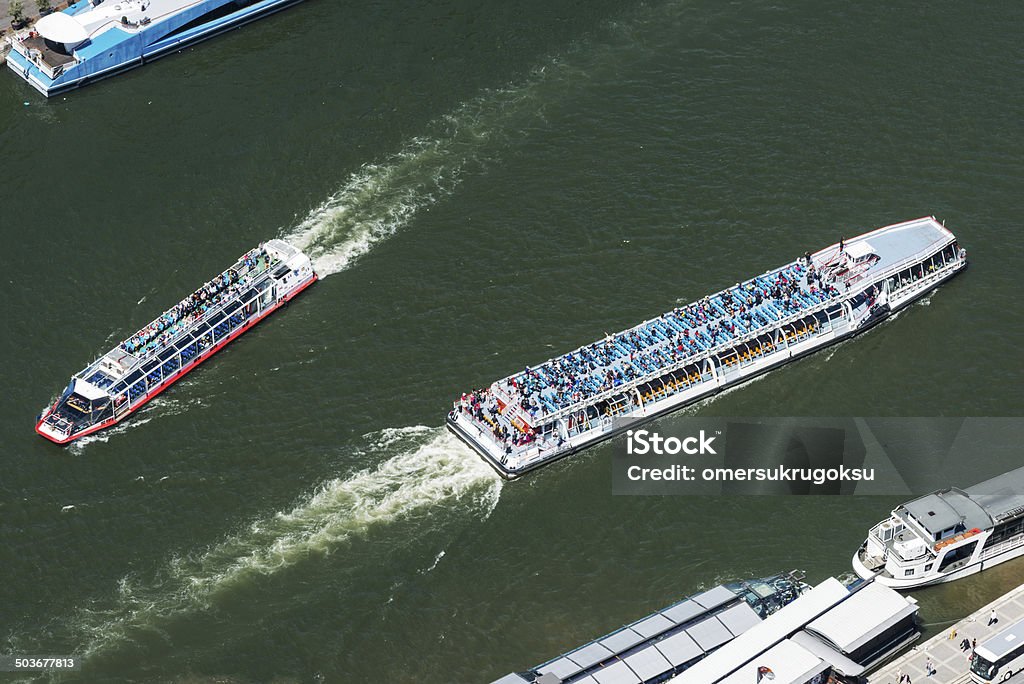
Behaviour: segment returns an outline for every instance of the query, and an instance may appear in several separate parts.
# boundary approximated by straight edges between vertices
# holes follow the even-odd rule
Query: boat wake
[[[487,519],[497,506],[503,480],[445,429],[416,426],[370,433],[355,453],[381,453],[384,457],[377,465],[350,476],[323,482],[316,491],[290,509],[254,522],[247,528],[202,551],[173,559],[149,581],[129,575],[120,580],[110,608],[81,608],[66,624],[69,646],[85,658],[117,648],[141,634],[159,629],[173,620],[207,610],[227,592],[249,586],[254,578],[269,576],[307,560],[327,555],[393,522],[431,513],[434,508],[456,509],[459,518]],[[15,653],[32,651],[30,643],[15,643]],[[443,558],[443,552],[435,557],[432,569]],[[53,624],[46,631],[52,636]]]
[[[481,171],[511,149],[534,128],[545,122],[545,109],[600,82],[602,76],[613,76],[621,69],[623,56],[638,60],[655,53],[658,47],[637,39],[637,33],[667,33],[677,22],[684,3],[668,2],[609,23],[598,36],[572,44],[560,55],[547,59],[519,83],[486,91],[429,124],[424,135],[411,138],[398,152],[378,163],[368,163],[352,174],[336,192],[281,237],[309,254],[320,277],[341,272],[379,243],[406,227],[421,212],[452,194],[467,171]]]
[[[300,248],[312,258],[316,272],[322,277],[343,271],[378,244],[407,226],[417,214],[453,194],[466,170],[480,170],[495,159],[516,140],[516,133],[539,117],[545,104],[540,86],[554,76],[552,69],[540,68],[523,84],[489,90],[429,124],[427,134],[409,139],[399,152],[379,163],[368,163],[352,174],[337,192],[313,210],[296,226],[284,234],[284,239]]]
[[[138,411],[136,415],[113,426],[92,434],[75,440],[67,446],[68,451],[77,456],[82,454],[89,445],[95,443],[107,443],[112,436],[124,434],[149,422],[155,417],[154,413],[163,416],[178,415],[186,412],[192,407],[203,403],[202,398],[182,399],[160,395]]]

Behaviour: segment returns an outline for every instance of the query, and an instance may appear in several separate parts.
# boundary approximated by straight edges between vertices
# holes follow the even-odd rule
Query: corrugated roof
[[[719,684],[754,684],[757,680],[757,672],[760,667],[768,667],[774,675],[773,684],[805,684],[811,678],[827,670],[829,665],[798,644],[788,639],[781,642],[745,665],[731,675],[721,680]]]
[[[794,601],[679,675],[673,680],[675,684],[710,684],[718,681],[734,672],[740,665],[758,656],[802,627],[848,595],[847,587],[834,578],[829,578]]]
[[[875,582],[854,593],[850,598],[807,625],[806,630],[819,636],[836,647],[844,654],[850,654],[886,629],[917,611],[917,606],[891,588]]]

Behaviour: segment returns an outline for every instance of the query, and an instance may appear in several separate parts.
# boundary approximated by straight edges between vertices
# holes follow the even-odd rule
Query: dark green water
[[[716,581],[802,566],[813,581],[844,572],[865,531],[897,502],[890,498],[612,498],[607,445],[505,486],[439,427],[450,402],[463,391],[776,265],[856,231],[930,213],[945,219],[971,253],[970,271],[864,338],[817,355],[693,410],[716,415],[1021,415],[1019,267],[1024,101],[1019,2],[910,4],[655,2],[309,2],[139,71],[45,102],[12,74],[0,73],[0,144],[5,152],[0,221],[4,244],[4,390],[0,403],[0,650],[13,653],[79,653],[87,664],[70,682],[483,682],[539,662]],[[58,449],[32,433],[33,418],[73,372],[263,239],[290,235],[316,254],[323,281],[123,425],[69,449]],[[917,594],[935,629],[1023,581],[1024,563],[1012,563],[971,579]]]

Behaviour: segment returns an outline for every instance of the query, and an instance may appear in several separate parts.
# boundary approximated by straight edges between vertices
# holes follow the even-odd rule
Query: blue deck
[[[526,396],[533,405],[527,411],[535,417],[567,408],[641,377],[658,375],[660,371],[727,342],[773,328],[781,319],[818,306],[841,295],[836,287],[808,282],[807,265],[795,262],[780,269],[752,279],[696,303],[677,308],[631,329],[586,346],[505,379],[502,383]]]

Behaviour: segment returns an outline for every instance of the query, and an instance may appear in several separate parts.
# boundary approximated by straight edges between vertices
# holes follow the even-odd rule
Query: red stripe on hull
[[[47,417],[52,413],[53,407],[47,409],[35,426],[35,431],[42,436],[52,442],[62,445],[112,426],[127,418],[166,389],[178,381],[203,362],[214,355],[218,351],[288,302],[319,279],[315,272],[312,278],[277,302],[274,306],[261,313],[257,318],[247,322],[239,329],[231,333],[228,337],[214,345],[211,349],[200,354],[195,361],[186,367],[174,377],[166,381],[144,397],[141,402],[131,408],[120,417],[112,418],[73,435],[63,440],[57,439],[43,432],[41,428]]]

